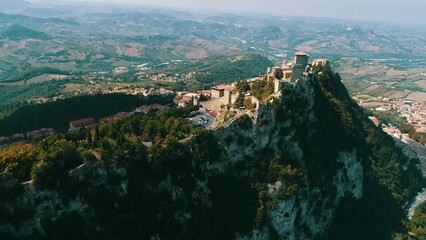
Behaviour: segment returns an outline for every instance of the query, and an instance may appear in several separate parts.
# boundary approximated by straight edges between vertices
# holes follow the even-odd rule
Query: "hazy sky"
[[[426,24],[426,0],[301,0],[205,0],[73,0],[80,2],[98,2],[100,3],[113,2],[121,4],[129,3],[172,8],[187,9],[198,9],[228,12],[251,12],[280,14],[284,15],[311,16],[316,16],[336,18],[342,18],[379,21],[409,23]],[[60,2],[66,3],[71,1],[51,0],[28,0],[32,2],[48,2],[57,4]]]

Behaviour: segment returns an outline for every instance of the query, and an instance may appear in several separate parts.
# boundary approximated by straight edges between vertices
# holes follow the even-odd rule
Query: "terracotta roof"
[[[370,118],[370,119],[376,126],[377,128],[380,124],[380,122],[376,117],[372,116],[368,118]]]
[[[224,91],[224,89],[215,87],[212,87],[212,90],[219,91]]]
[[[126,112],[120,112],[122,113],[118,113],[113,116],[115,120],[116,119],[123,119],[131,116],[133,114]]]
[[[218,115],[218,113],[214,111],[209,112],[209,114],[214,118],[216,118]]]
[[[149,106],[153,109],[161,109],[164,107],[160,104],[153,104]]]
[[[211,89],[217,90],[221,90],[234,91],[235,89],[235,87],[231,85],[217,85],[219,86],[215,86]]]
[[[70,124],[71,128],[75,128],[82,127],[88,125],[90,125],[96,123],[96,121],[92,118],[83,118],[85,119],[74,120],[76,121],[71,121]]]
[[[173,99],[177,101],[183,98],[183,96],[181,95],[179,96],[177,96]]]

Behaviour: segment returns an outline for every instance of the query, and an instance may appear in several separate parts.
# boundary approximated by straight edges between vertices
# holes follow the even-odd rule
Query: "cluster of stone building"
[[[236,97],[234,93],[236,88],[236,83],[231,84],[224,84],[215,86],[208,90],[193,92],[184,92],[180,93],[174,98],[174,102],[178,107],[195,106],[201,106],[205,111],[214,113],[214,118],[217,117],[223,106],[231,104],[235,101]],[[295,55],[294,60],[290,61],[284,60],[281,66],[277,66],[267,69],[266,77],[266,81],[274,81],[274,92],[278,93],[285,84],[294,84],[298,81],[307,77],[313,74],[313,67],[318,66],[323,66],[328,63],[328,59],[315,59],[310,63],[308,54],[298,51]],[[157,104],[147,106],[142,106],[131,112],[120,113],[101,119],[101,121],[112,121],[129,117],[134,113],[141,112],[146,113],[153,109],[157,109],[161,110],[165,107]],[[90,92],[80,92],[76,94],[107,94],[114,93],[137,94],[150,95],[145,89],[125,89],[116,88],[108,90],[103,90],[97,89]],[[95,128],[98,123],[93,117],[71,121],[69,131],[75,131],[83,128],[90,129]],[[162,94],[167,94],[171,93],[168,89],[160,89]],[[249,79],[247,82],[259,81],[259,77],[255,79]],[[0,138],[1,143],[2,138]]]
[[[313,67],[318,66],[323,66],[328,63],[328,59],[320,58],[322,59],[315,59],[311,62],[309,62],[309,55],[302,52],[297,52],[293,61],[284,60],[281,66],[277,66],[267,69],[266,77],[264,78],[260,77],[246,80],[250,84],[257,81],[265,81],[274,82],[274,93],[277,94],[285,84],[295,84],[300,80],[314,74],[313,71]],[[213,118],[216,118],[222,112],[227,110],[224,106],[232,104],[236,99],[239,93],[235,93],[236,83],[229,84],[217,85],[208,90],[193,92],[186,92],[180,93],[175,97],[174,102],[178,107],[195,106],[200,106],[202,110],[208,112],[210,111],[215,113]],[[248,92],[246,97],[252,98]]]
[[[51,135],[55,133],[55,130],[51,128],[43,128],[36,130],[25,133],[16,133],[9,136],[0,136],[0,149],[2,146],[6,146],[13,143],[16,144],[24,144],[28,142],[28,141],[32,139],[43,138]]]
[[[148,96],[156,94],[166,95],[167,94],[173,94],[173,91],[167,89],[163,87],[157,88],[138,88],[140,87],[129,89],[131,88],[116,87],[109,89],[102,89],[97,87],[89,90],[84,90],[76,91],[75,90],[74,95],[78,96],[79,95],[85,95],[106,94],[111,94],[120,93],[128,95],[139,95]]]
[[[407,143],[413,141],[415,141],[414,140],[410,138],[408,133],[402,133],[396,126],[392,125],[384,125],[384,124],[381,126],[383,131],[385,132],[389,135],[405,143]]]
[[[397,101],[389,102],[385,105],[375,108],[376,111],[387,111],[392,110],[397,112],[401,117],[405,118],[407,122],[415,128],[417,132],[426,133],[426,102],[417,102],[410,100],[399,100]]]
[[[85,118],[76,120],[70,122],[70,126],[69,130],[72,131],[78,130],[84,128],[88,129],[92,129],[96,127],[97,125],[97,123],[94,118],[90,117],[89,118]]]
[[[276,66],[272,68],[267,69],[266,77],[267,81],[274,81],[274,92],[277,93],[281,90],[284,85],[289,83],[294,84],[299,80],[309,76],[309,75],[313,75],[313,67],[318,66],[324,66],[328,63],[328,59],[322,58],[315,59],[309,64],[309,55],[303,52],[296,52],[295,56],[293,61],[284,60],[281,66]]]
[[[294,61],[290,61],[284,60],[282,66],[277,66],[267,69],[266,78],[267,81],[273,81],[275,86],[275,93],[277,93],[282,87],[284,83],[294,83],[310,74],[313,74],[311,66],[324,66],[329,60],[324,58],[316,59],[309,64],[309,55],[305,53],[300,52],[296,53]],[[236,87],[236,83],[224,84],[215,86],[208,90],[193,92],[188,92],[178,93],[173,102],[180,107],[184,107],[192,105],[198,105],[204,101],[198,100],[203,96],[209,100],[216,99],[220,99],[224,100],[221,104],[231,104]],[[259,78],[254,78],[246,80],[249,83],[259,81]],[[282,77],[278,77],[279,73],[277,72],[282,72]]]
[[[25,133],[16,133],[9,136],[0,136],[0,148],[6,147],[12,144],[25,144],[29,142],[29,140],[43,138],[47,137],[56,133],[53,128],[44,128],[36,130]],[[160,104],[152,104],[150,105],[144,105],[137,108],[132,112],[122,112],[100,119],[100,122],[110,122],[127,118],[131,116],[136,113],[147,113],[152,110],[157,110],[161,111],[169,108]],[[69,131],[77,131],[81,129],[94,129],[98,124],[98,122],[92,117],[85,118],[74,120],[69,123]]]
[[[161,110],[159,111],[166,109],[167,107],[160,104],[152,104],[150,105],[144,105],[135,109],[133,112],[122,112],[100,119],[100,122],[111,122],[128,118],[129,117],[136,113],[145,113],[145,114],[152,110]],[[82,129],[95,129],[98,124],[98,122],[92,117],[87,117],[89,118],[85,118],[71,121],[69,131],[76,131]]]
[[[233,97],[233,92],[236,90],[234,82],[233,84],[226,84],[218,85],[213,87],[209,90],[205,90],[193,92],[185,92],[179,93],[174,99],[174,103],[179,107],[184,107],[193,105],[194,106],[199,106],[204,104],[211,105],[210,103],[216,102],[221,104],[218,105],[224,105],[231,104]]]

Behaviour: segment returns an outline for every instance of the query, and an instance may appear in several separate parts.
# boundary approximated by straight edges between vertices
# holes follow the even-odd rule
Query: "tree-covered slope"
[[[23,107],[5,118],[0,120],[0,136],[10,135],[11,134],[25,132],[42,128],[53,128],[58,131],[60,131],[68,129],[70,121],[88,117],[92,117],[98,120],[101,118],[115,114],[119,112],[123,112],[132,111],[143,105],[149,105],[154,103],[169,104],[172,100],[172,96],[155,96],[147,97],[119,94],[111,94],[107,95],[91,95],[71,98],[43,104]]]
[[[195,64],[193,69],[197,71],[196,79],[202,83],[225,82],[231,82],[237,80],[245,79],[253,77],[258,77],[264,73],[265,69],[273,65],[271,61],[266,57],[261,55],[255,54],[245,54],[247,55],[227,56],[216,56],[208,57]]]
[[[27,39],[31,38],[34,39],[47,40],[51,38],[45,33],[31,29],[25,27],[17,24],[13,24],[4,29],[1,33],[1,38],[6,38],[13,41],[18,41]]]
[[[227,126],[214,131],[200,130],[185,120],[191,109],[172,109],[167,112],[152,112],[111,123],[102,123],[96,129],[55,135],[43,141],[21,146],[14,146],[0,151],[0,208],[0,239],[7,239],[178,239],[392,239],[396,232],[408,233],[404,221],[404,206],[425,184],[414,159],[408,160],[394,144],[393,140],[370,122],[366,114],[349,96],[338,75],[326,67],[322,74],[301,81],[294,86],[285,84],[281,96],[267,98],[252,117],[245,115]]]
[[[411,240],[418,239],[426,239],[426,204],[425,202],[421,204],[420,204],[416,210],[415,211],[408,225],[409,230],[409,234],[399,234],[397,238],[399,240],[407,239]]]
[[[408,159],[395,144],[393,139],[369,121],[367,113],[357,105],[355,101],[351,99],[342,83],[338,74],[333,75],[331,69],[326,69],[323,74],[317,77],[317,95],[316,107],[317,115],[322,115],[321,119],[327,119],[327,131],[318,134],[314,139],[329,142],[328,148],[318,149],[318,154],[324,155],[324,159],[330,158],[329,153],[338,148],[352,146],[357,146],[358,154],[362,160],[363,172],[363,198],[357,199],[346,193],[341,204],[337,207],[335,215],[329,231],[328,239],[391,239],[395,232],[404,231],[403,220],[405,216],[404,207],[425,184],[422,174],[417,167],[419,159]],[[331,142],[329,136],[336,136],[343,134]],[[314,146],[316,144],[308,143]]]

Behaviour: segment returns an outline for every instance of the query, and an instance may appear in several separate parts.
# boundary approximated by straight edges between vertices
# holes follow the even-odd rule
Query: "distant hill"
[[[249,54],[247,55],[225,56],[217,56],[209,57],[203,60],[196,64],[195,68],[197,73],[196,78],[199,82],[207,83],[218,82],[226,82],[249,78],[256,77],[265,72],[267,68],[274,64],[266,57],[261,55],[255,54]]]
[[[269,26],[261,28],[259,33],[261,37],[263,37],[272,40],[282,39],[284,36],[283,32],[282,31],[278,26],[274,25],[273,26]]]
[[[11,25],[1,32],[1,38],[8,38],[6,39],[17,41],[31,38],[45,40],[50,39],[50,36],[45,33],[27,28],[23,26],[17,24],[13,24]]]

